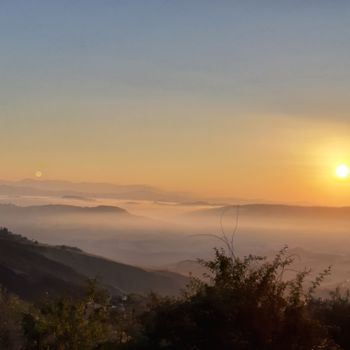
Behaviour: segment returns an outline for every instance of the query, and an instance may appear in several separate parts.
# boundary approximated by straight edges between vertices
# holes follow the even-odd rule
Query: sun
[[[343,164],[339,165],[338,165],[335,172],[337,177],[341,179],[345,179],[345,178],[349,177],[350,173],[350,169],[347,165]]]
[[[39,170],[35,172],[35,177],[37,178],[41,178],[43,175],[43,173]]]

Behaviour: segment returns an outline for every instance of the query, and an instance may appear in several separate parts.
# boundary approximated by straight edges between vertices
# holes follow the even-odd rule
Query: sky
[[[58,179],[74,181],[109,182],[119,184],[147,184],[170,190],[188,191],[208,196],[217,196],[264,199],[274,201],[337,205],[350,205],[350,181],[336,179],[333,174],[338,163],[350,163],[350,49],[349,2],[337,0],[252,1],[155,0],[59,0],[2,0],[0,4],[0,139],[1,179],[15,179],[33,177],[40,170],[43,179]]]

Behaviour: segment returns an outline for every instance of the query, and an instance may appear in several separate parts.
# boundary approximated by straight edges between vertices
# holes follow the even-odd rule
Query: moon
[[[345,179],[345,178],[349,177],[350,173],[350,169],[347,165],[343,164],[339,165],[338,165],[335,172],[337,177],[341,179]]]
[[[42,171],[39,170],[35,172],[35,177],[40,178],[44,175],[43,174]]]

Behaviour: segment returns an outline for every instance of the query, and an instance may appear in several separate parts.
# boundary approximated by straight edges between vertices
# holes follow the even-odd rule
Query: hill
[[[50,196],[54,197],[71,196],[78,197],[101,198],[126,199],[135,200],[168,201],[191,201],[197,199],[192,194],[170,191],[165,191],[151,186],[143,185],[120,185],[105,183],[92,183],[80,182],[78,183],[66,181],[25,179],[18,181],[8,181],[0,180],[0,195],[13,195]]]
[[[281,205],[283,204],[246,204],[239,206],[239,216],[244,217],[278,218],[297,218],[336,219],[350,219],[350,207],[333,207],[311,206]],[[214,208],[197,210],[185,215],[188,217],[197,218],[219,218],[223,213],[228,212],[232,213],[237,210],[238,206],[223,206]]]
[[[43,215],[78,214],[117,214],[130,215],[126,210],[119,207],[113,206],[104,206],[84,207],[69,205],[51,205],[29,206],[23,207],[10,204],[0,204],[0,215]]]
[[[174,273],[159,271],[151,271],[116,262],[96,256],[90,255],[76,248],[64,246],[51,246],[38,243],[27,239],[19,235],[14,235],[6,229],[0,229],[0,284],[4,286],[10,291],[27,300],[35,300],[45,295],[58,295],[64,293],[78,293],[88,278],[97,278],[109,290],[112,295],[118,295],[126,293],[146,293],[152,291],[162,294],[176,295],[188,280],[184,277]]]

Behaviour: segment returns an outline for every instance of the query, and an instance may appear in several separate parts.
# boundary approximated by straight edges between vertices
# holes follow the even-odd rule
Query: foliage
[[[96,281],[89,282],[84,295],[74,298],[70,296],[45,300],[38,306],[30,306],[23,303],[3,290],[0,291],[0,349],[17,350],[205,350],[211,349],[264,350],[331,350],[350,349],[350,293],[342,293],[338,290],[332,293],[330,299],[317,299],[314,295],[316,289],[328,273],[329,269],[320,274],[311,284],[306,281],[310,271],[306,270],[294,273],[294,277],[286,279],[285,272],[290,273],[293,257],[288,255],[287,249],[281,250],[271,262],[263,257],[249,256],[240,258],[231,253],[216,249],[214,258],[209,261],[202,261],[208,272],[204,279],[193,279],[187,289],[182,295],[176,298],[162,297],[152,294],[147,296],[131,295],[118,297],[111,300],[106,292],[97,288]]]
[[[144,315],[144,332],[142,340],[136,345],[141,349],[167,349],[171,350],[182,349],[253,349],[306,349],[333,349],[332,343],[328,338],[326,328],[317,320],[312,315],[308,306],[314,290],[328,270],[319,276],[310,289],[304,288],[304,281],[309,272],[305,271],[296,274],[295,278],[288,280],[283,279],[283,273],[293,260],[284,248],[271,263],[260,257],[249,256],[242,259],[227,254],[222,250],[215,250],[215,260],[203,263],[209,270],[211,277],[209,282],[197,282],[196,290],[183,299],[164,299],[154,306],[149,312]]]
[[[25,349],[46,350],[68,350],[95,349],[98,345],[103,343],[107,340],[108,330],[108,319],[109,301],[106,294],[97,289],[94,282],[90,282],[85,296],[80,299],[76,299],[69,297],[63,297],[56,301],[48,301],[34,313],[28,313],[23,316],[23,329],[25,337]]]
[[[15,296],[9,294],[5,289],[0,287],[0,349],[4,349],[11,350],[19,349],[22,339],[21,322],[22,314],[27,310],[27,306]]]
[[[329,334],[339,346],[344,349],[350,349],[350,335],[349,331],[350,327],[350,291],[341,292],[339,288],[338,288],[330,294],[330,298],[323,300],[315,300],[312,305],[314,314],[327,328]]]

